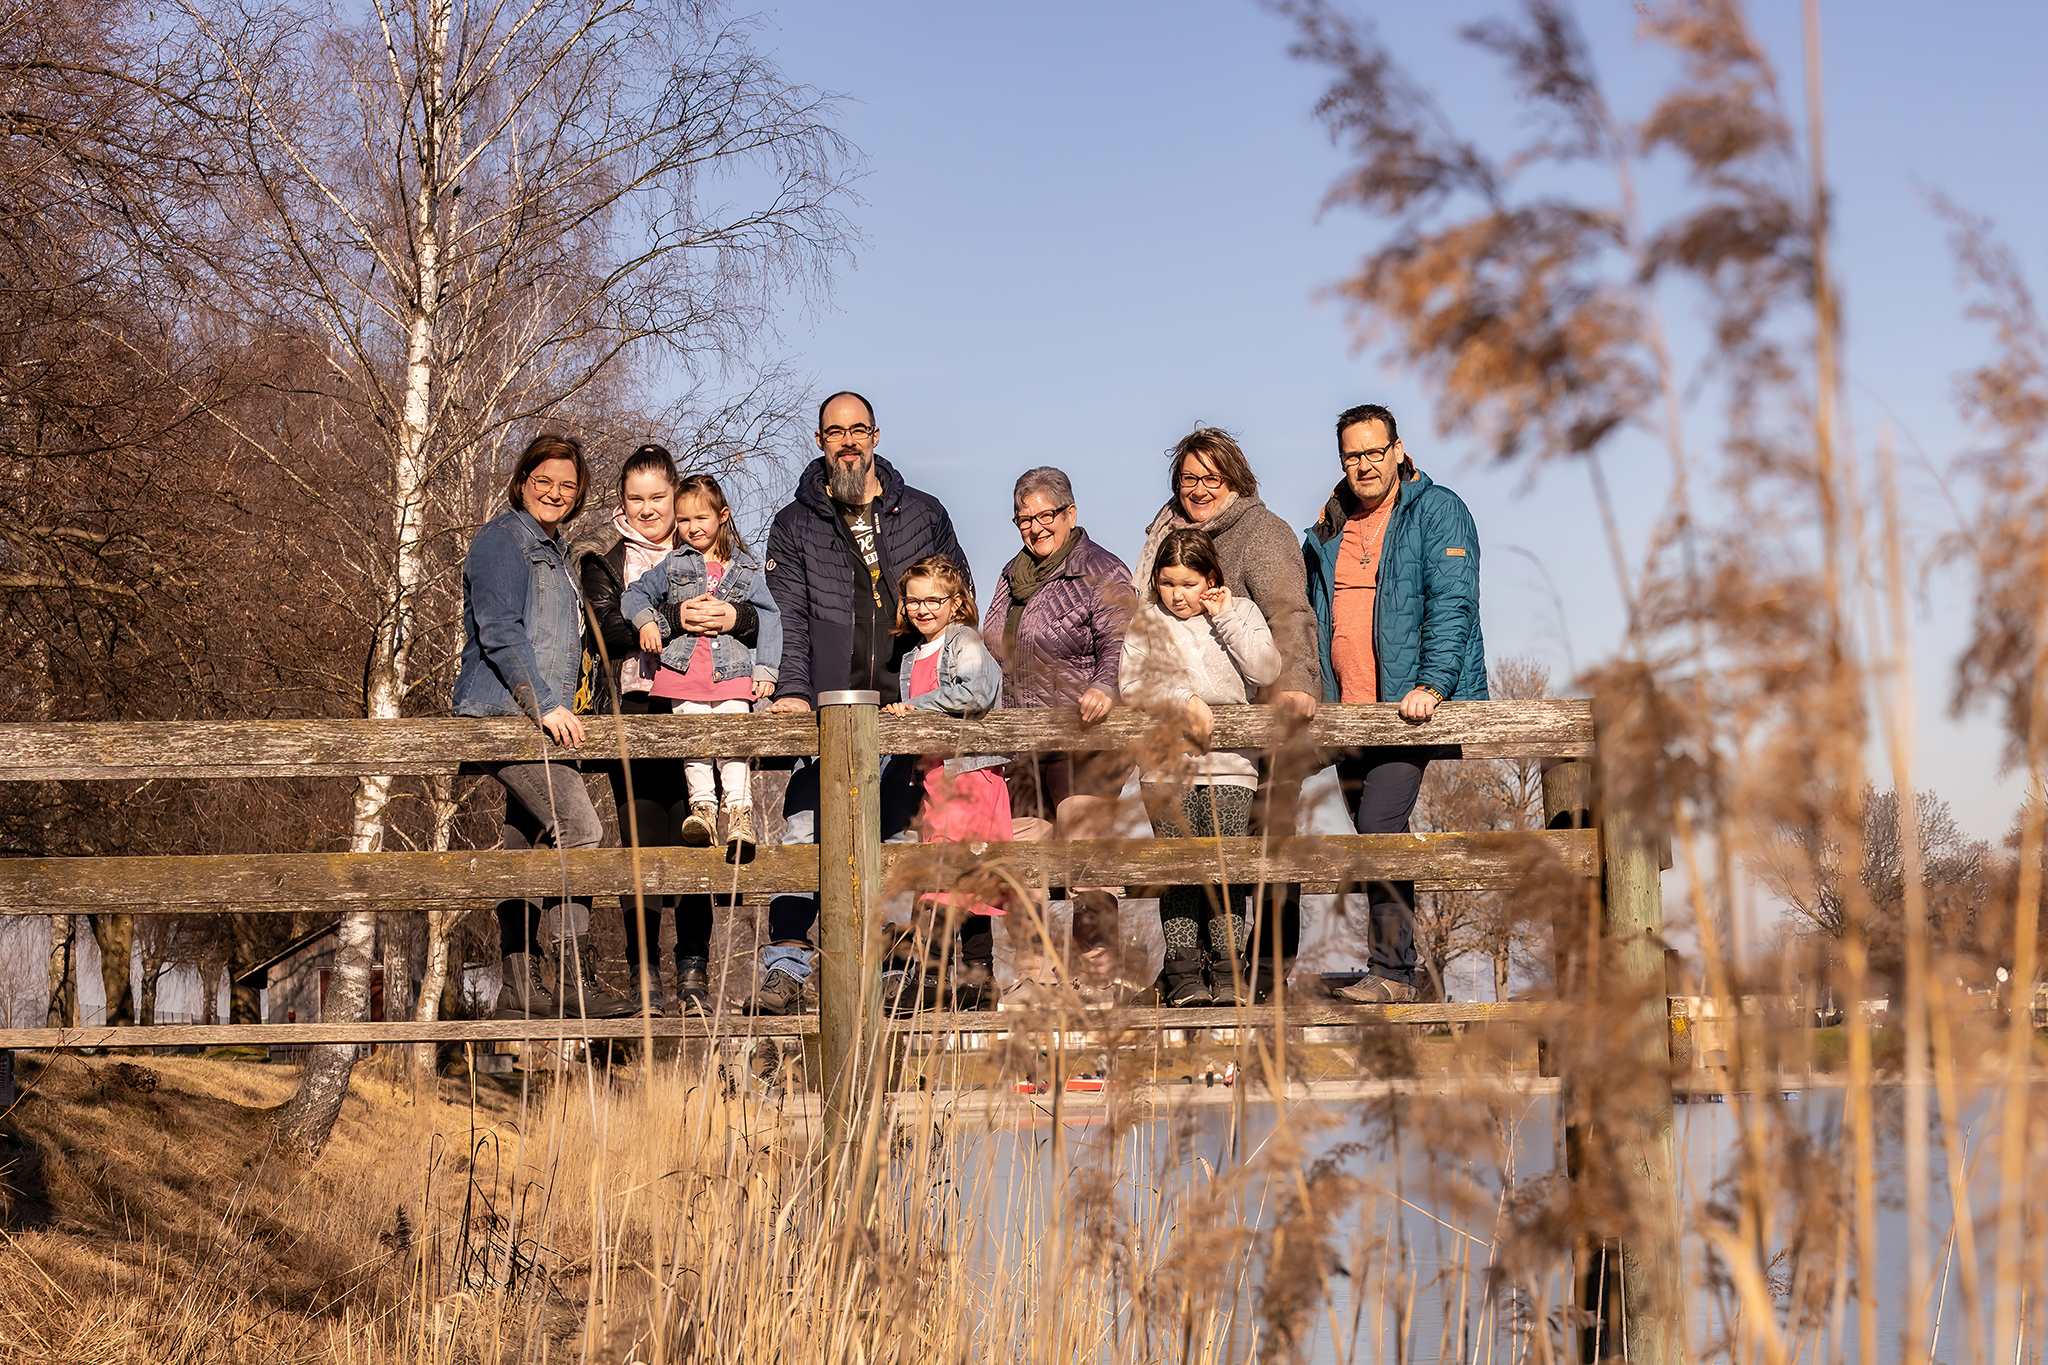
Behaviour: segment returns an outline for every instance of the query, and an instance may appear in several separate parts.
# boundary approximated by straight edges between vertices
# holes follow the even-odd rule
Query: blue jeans
[[[1433,745],[1363,749],[1338,759],[1338,776],[1358,833],[1407,833],[1427,764],[1443,752]],[[1418,963],[1414,942],[1414,883],[1410,881],[1371,881],[1365,885],[1369,910],[1368,935],[1370,974],[1415,987]]]
[[[809,978],[816,952],[809,939],[819,911],[816,894],[783,894],[771,899],[768,920],[769,946],[762,951],[762,971],[779,969],[799,981]],[[897,840],[910,830],[920,810],[924,791],[914,755],[883,755],[881,763],[880,800],[880,832],[884,841]],[[816,844],[821,770],[815,761],[806,761],[794,770],[785,792],[783,807],[785,826],[781,842],[785,846]]]
[[[575,761],[501,763],[490,770],[507,794],[499,847],[510,850],[553,846],[559,849],[596,848],[602,843],[603,826],[584,784],[583,773]],[[559,895],[501,902],[496,908],[500,928],[501,954],[529,952],[537,939],[544,906],[551,909],[566,904]],[[589,898],[583,895],[565,902],[573,907],[563,927],[579,936],[587,927]]]

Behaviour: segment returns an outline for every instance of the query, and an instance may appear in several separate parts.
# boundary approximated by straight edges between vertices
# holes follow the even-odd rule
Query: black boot
[[[676,993],[679,1012],[683,1014],[708,1014],[712,1008],[708,985],[708,960],[703,957],[685,957],[677,960]]]
[[[1159,985],[1161,1003],[1167,1007],[1190,1008],[1212,1005],[1214,1000],[1205,981],[1204,962],[1198,954],[1167,956],[1162,969]]]

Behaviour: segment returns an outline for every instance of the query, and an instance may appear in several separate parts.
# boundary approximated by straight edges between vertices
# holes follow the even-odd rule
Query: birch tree
[[[752,27],[690,0],[651,4],[535,0],[503,7],[450,0],[375,0],[357,25],[295,10],[253,17],[242,7],[191,4],[186,12],[232,79],[236,94],[217,108],[216,131],[239,158],[250,189],[243,273],[281,327],[310,328],[324,353],[328,380],[319,401],[349,412],[354,430],[372,434],[371,488],[304,487],[308,499],[360,506],[359,573],[371,607],[363,656],[362,711],[371,718],[394,718],[435,700],[419,695],[415,651],[431,624],[420,617],[437,565],[452,574],[466,530],[450,512],[496,478],[504,450],[538,424],[572,417],[601,390],[746,364],[779,293],[816,286],[847,240],[840,209],[847,149],[830,125],[831,98],[788,81],[752,48]],[[323,1143],[346,1092],[354,1049],[315,1048],[298,1093],[279,1115],[281,1136],[311,1151]],[[337,1021],[365,1015],[376,917],[366,910],[344,918],[328,1012]],[[350,815],[349,850],[369,854],[383,847],[392,779],[362,779]],[[234,433],[262,457],[291,468],[301,455],[245,430]]]

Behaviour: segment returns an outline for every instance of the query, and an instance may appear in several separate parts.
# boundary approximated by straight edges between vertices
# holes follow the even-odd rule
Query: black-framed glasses
[[[1393,442],[1378,448],[1354,452],[1340,452],[1340,462],[1342,466],[1348,468],[1363,462],[1369,462],[1376,465],[1384,462],[1393,448]]]
[[[1020,514],[1012,519],[1020,531],[1027,532],[1034,528],[1050,529],[1061,515],[1073,507],[1072,502],[1042,513],[1026,515]]]
[[[824,428],[820,434],[828,441],[838,441],[850,438],[857,440],[864,440],[877,434],[877,428],[861,422],[848,427],[834,426]]]
[[[906,612],[917,611],[936,612],[955,599],[953,595],[920,598],[910,597],[902,599]]]
[[[1212,491],[1219,491],[1225,487],[1224,477],[1215,474],[1203,475],[1184,473],[1179,476],[1178,486],[1183,492],[1199,487]]]

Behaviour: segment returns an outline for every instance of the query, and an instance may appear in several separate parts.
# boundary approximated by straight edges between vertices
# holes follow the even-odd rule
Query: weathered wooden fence
[[[1625,810],[1597,809],[1592,706],[1580,700],[1446,703],[1427,724],[1408,724],[1393,706],[1327,706],[1302,730],[1263,706],[1217,707],[1216,746],[1296,754],[1385,745],[1454,745],[1464,758],[1541,758],[1548,829],[1523,832],[889,845],[880,842],[877,782],[880,754],[1136,751],[1154,736],[1155,722],[1127,709],[1084,727],[1073,710],[996,712],[982,719],[879,715],[875,693],[834,693],[812,714],[598,718],[582,758],[817,757],[822,772],[817,846],[761,849],[754,862],[734,868],[719,848],[0,859],[0,914],[407,909],[552,894],[816,891],[820,897],[819,1016],[765,1019],[721,1011],[710,1018],[272,1024],[0,1029],[0,1050],[188,1044],[536,1040],[819,1033],[828,1127],[843,1134],[872,1095],[877,1040],[888,1029],[1004,1031],[1030,1023],[988,1013],[883,1021],[870,930],[884,884],[938,887],[997,859],[1035,886],[1214,882],[1225,867],[1233,884],[1295,883],[1325,891],[1374,879],[1414,880],[1419,890],[1515,890],[1539,867],[1599,885],[1607,989],[1642,1006],[1629,1031],[1657,1075],[1666,1038],[1658,855]],[[0,782],[442,775],[498,762],[570,757],[523,720],[420,719],[16,725],[0,727]],[[1583,1294],[1610,1341],[1637,1361],[1677,1360],[1678,1226],[1668,1078],[1657,1095],[1631,1091],[1626,1113],[1594,1114],[1585,1126],[1612,1125],[1602,1144],[1568,1141],[1567,1148],[1620,1154],[1661,1207],[1625,1245],[1596,1249],[1579,1271],[1583,1284],[1619,1282],[1620,1291]],[[1546,1007],[1456,1004],[1361,1007],[1287,1001],[1268,1006],[1120,1012],[1120,1026],[1257,1028],[1381,1020],[1404,1023],[1534,1017]]]

